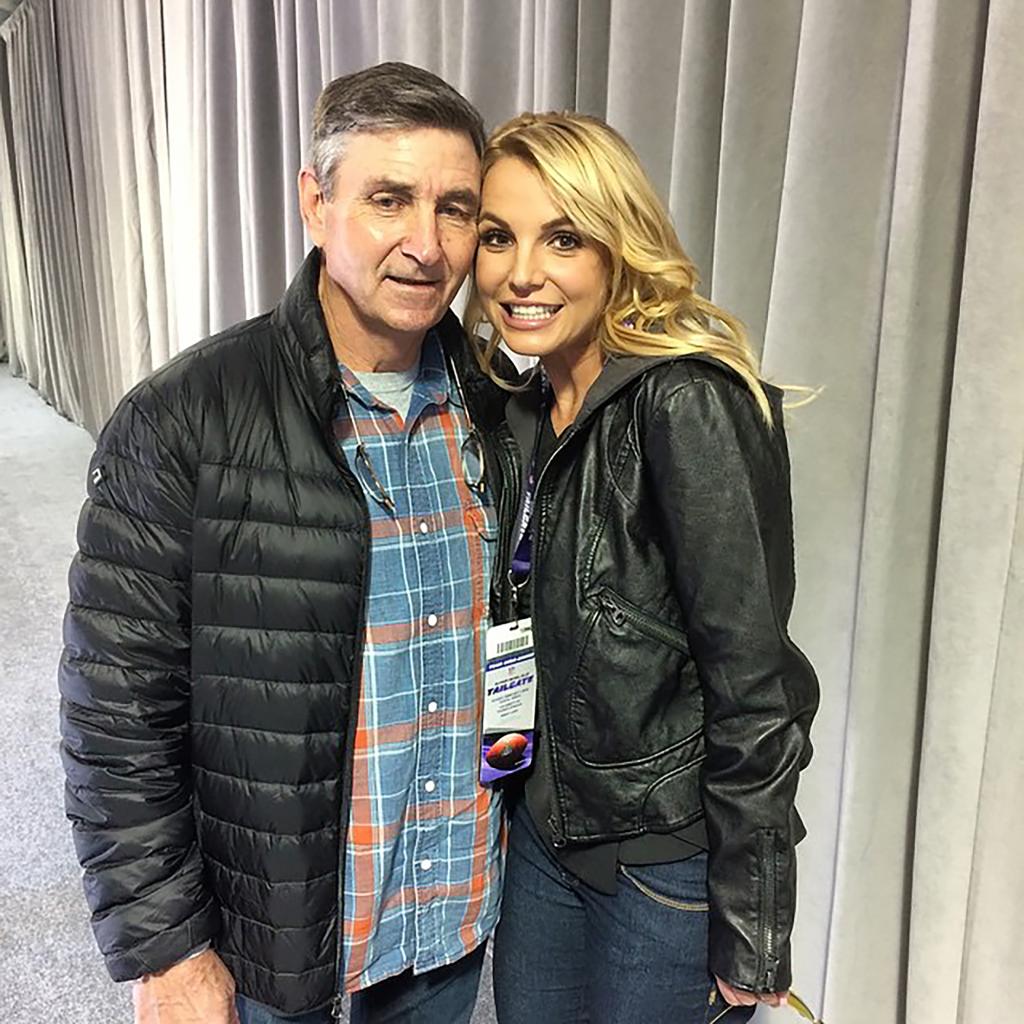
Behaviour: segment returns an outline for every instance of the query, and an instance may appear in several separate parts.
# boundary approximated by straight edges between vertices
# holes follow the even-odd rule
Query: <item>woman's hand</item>
[[[734,1006],[748,1006],[762,1003],[774,1007],[788,1004],[788,990],[783,992],[756,994],[745,990],[735,988],[716,975],[715,979],[718,987],[726,1002]]]

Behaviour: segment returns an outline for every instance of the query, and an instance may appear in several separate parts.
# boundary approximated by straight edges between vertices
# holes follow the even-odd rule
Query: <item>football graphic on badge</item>
[[[486,754],[485,759],[488,765],[497,770],[506,771],[513,769],[523,759],[528,743],[527,738],[522,734],[513,732],[504,735],[494,742]]]

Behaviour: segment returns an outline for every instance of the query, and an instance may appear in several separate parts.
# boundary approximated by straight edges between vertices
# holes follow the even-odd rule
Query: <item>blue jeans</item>
[[[550,1024],[708,1024],[727,1008],[708,971],[707,857],[705,853],[680,862],[659,865],[619,867],[616,894],[608,895],[592,889],[559,866],[544,847],[524,803],[520,801],[511,828],[501,917],[494,941],[494,990],[499,1024],[534,1021]],[[721,1024],[736,1024],[750,1019],[754,1009],[736,1007],[723,1014]]]
[[[469,954],[456,962],[420,975],[413,975],[411,970],[380,982],[352,996],[349,1020],[352,1024],[469,1024],[473,1013],[486,946],[484,942]],[[263,1005],[238,995],[237,1002],[240,1024],[332,1024],[329,1008],[295,1017],[284,1018],[275,1015]]]

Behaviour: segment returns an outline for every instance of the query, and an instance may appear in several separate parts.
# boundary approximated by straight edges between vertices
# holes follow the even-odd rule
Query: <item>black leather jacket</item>
[[[789,943],[795,904],[795,846],[804,832],[793,805],[799,773],[812,756],[808,733],[819,695],[814,670],[786,633],[795,588],[788,455],[782,425],[781,392],[767,387],[776,426],[768,428],[743,380],[713,358],[687,357],[620,357],[610,360],[536,483],[533,606],[540,686],[539,714],[554,783],[555,811],[546,823],[555,846],[676,830],[704,814],[709,835],[710,968],[724,980],[755,992],[783,990],[791,983]],[[541,398],[538,387],[511,397],[505,413],[524,462],[529,461]],[[503,567],[495,574],[503,616],[513,615],[513,594]],[[509,558],[511,518],[507,516],[502,555]]]

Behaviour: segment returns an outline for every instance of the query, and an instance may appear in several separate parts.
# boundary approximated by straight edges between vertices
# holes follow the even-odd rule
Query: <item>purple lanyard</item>
[[[509,577],[517,593],[526,583],[530,577],[532,566],[532,520],[536,496],[536,488],[538,472],[538,461],[544,422],[542,418],[538,420],[528,478],[518,519],[516,535],[517,539],[509,571]],[[550,402],[545,388],[545,400],[541,404],[541,417],[550,415]]]
[[[511,563],[510,574],[513,583],[517,588],[522,587],[530,576],[532,564],[532,548],[531,525],[535,495],[536,451],[532,460],[517,529],[518,539]]]

